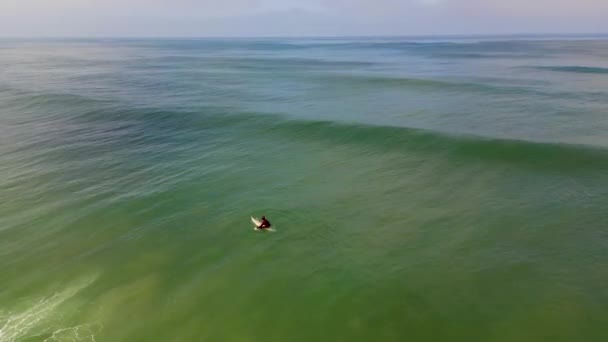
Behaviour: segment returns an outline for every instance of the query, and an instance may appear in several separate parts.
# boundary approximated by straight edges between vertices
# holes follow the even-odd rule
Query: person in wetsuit
[[[267,229],[271,227],[271,223],[267,220],[265,216],[262,216],[261,220],[261,224],[257,227],[260,229]]]

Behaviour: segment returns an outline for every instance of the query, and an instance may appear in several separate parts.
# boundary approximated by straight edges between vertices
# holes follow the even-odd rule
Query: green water
[[[584,76],[598,84],[608,83],[602,72],[543,69],[546,85],[525,78],[530,69],[512,68],[512,55],[483,62],[511,70],[523,70],[519,79],[490,80],[483,72],[475,86],[470,79],[453,80],[468,64],[457,64],[444,85],[436,79],[443,74],[433,68],[427,83],[403,81],[340,83],[359,72],[378,73],[386,69],[414,73],[394,65],[394,51],[363,42],[361,46],[316,46],[291,52],[257,42],[126,42],[112,43],[88,42],[5,42],[0,53],[0,124],[0,341],[605,341],[608,321],[608,211],[608,143],[603,128],[608,99],[602,89],[578,87]],[[441,65],[433,53],[460,53],[462,49],[496,49],[464,44],[415,47],[402,58],[419,58],[422,71]],[[265,215],[271,220],[277,232],[255,232],[248,217]],[[538,42],[527,47],[535,54],[541,46],[556,54],[554,44],[571,53],[569,42]],[[314,54],[359,61],[322,63],[293,57]],[[278,58],[285,63],[236,57],[243,51]],[[582,42],[601,55],[606,46],[596,42]],[[185,68],[191,79],[176,79],[173,74]],[[235,61],[218,63],[216,54],[235,57]],[[551,77],[565,77],[560,84],[550,83]],[[152,54],[162,65],[144,61]],[[566,110],[578,111],[579,116],[567,116]]]

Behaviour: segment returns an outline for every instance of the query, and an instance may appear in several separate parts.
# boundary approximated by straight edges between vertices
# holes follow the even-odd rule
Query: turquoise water
[[[374,39],[92,40],[4,40],[0,45],[0,341],[600,341],[608,339],[608,133],[608,40],[598,39]],[[277,230],[273,233],[254,232],[248,217],[267,215]]]

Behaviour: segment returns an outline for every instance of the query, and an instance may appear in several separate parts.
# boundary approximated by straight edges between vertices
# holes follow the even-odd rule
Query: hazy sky
[[[608,0],[312,0],[306,1],[286,0],[0,0],[0,36],[254,36],[388,35],[469,34],[539,33],[608,33]]]

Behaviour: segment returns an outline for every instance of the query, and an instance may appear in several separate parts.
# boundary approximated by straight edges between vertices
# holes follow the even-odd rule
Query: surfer
[[[262,216],[260,224],[258,227],[260,229],[267,229],[271,227],[271,223],[267,220],[265,216]]]

